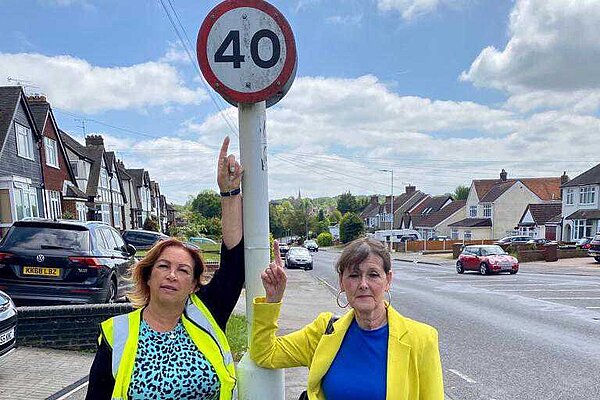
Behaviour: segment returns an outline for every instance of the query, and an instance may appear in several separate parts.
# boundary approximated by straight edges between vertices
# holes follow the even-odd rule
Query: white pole
[[[248,343],[250,343],[252,322],[252,307],[253,299],[258,296],[264,296],[264,290],[260,277],[260,273],[268,264],[270,260],[269,231],[268,186],[266,119],[266,102],[238,105],[239,117],[239,141],[241,162],[245,170],[242,184],[243,194],[243,210],[246,303],[246,315],[248,319]],[[264,369],[256,366],[247,352],[237,365],[239,400],[285,399],[284,379],[284,371]]]
[[[394,206],[393,208],[394,202],[394,184],[393,186],[394,181],[394,177],[393,168],[391,171],[391,217],[391,228],[393,232],[394,226]]]

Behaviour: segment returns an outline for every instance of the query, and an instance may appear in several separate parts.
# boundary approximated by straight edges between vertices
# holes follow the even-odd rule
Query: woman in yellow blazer
[[[278,317],[287,279],[276,242],[275,247],[275,261],[268,266],[261,276],[267,297],[254,299],[253,334],[249,354],[259,366],[267,368],[283,368],[305,366],[309,368],[307,395],[309,399],[346,400],[397,400],[444,400],[441,363],[439,353],[437,331],[428,325],[403,317],[385,299],[392,281],[391,260],[386,247],[380,242],[366,238],[360,238],[348,245],[342,253],[336,265],[340,288],[337,300],[339,307],[352,307],[345,315],[336,320],[331,313],[322,313],[311,323],[300,330],[281,337],[276,336]],[[347,305],[340,299],[345,294]]]

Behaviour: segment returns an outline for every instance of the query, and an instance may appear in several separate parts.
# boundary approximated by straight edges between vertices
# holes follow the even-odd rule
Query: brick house
[[[562,203],[552,202],[551,203],[529,204],[526,209],[518,224],[518,235],[529,236],[533,238],[545,238],[551,240],[557,240],[557,226],[554,222],[556,218],[560,219],[562,207]]]
[[[138,208],[135,217],[137,221],[137,226],[141,228],[144,224],[145,220],[151,216],[151,203],[150,182],[151,182],[149,174],[145,169],[126,169],[126,172],[131,176],[134,188],[137,193],[137,198],[139,199]]]
[[[66,216],[70,218],[77,218],[79,208],[83,207],[86,199],[85,193],[78,188],[76,179],[69,163],[63,142],[59,134],[59,130],[50,105],[43,96],[28,97],[29,104],[37,126],[42,134],[41,151],[41,160],[43,171],[45,216],[51,219],[60,219]]]
[[[4,234],[14,221],[29,217],[44,217],[43,184],[43,174],[40,150],[41,136],[23,90],[20,86],[0,87],[0,236]]]
[[[560,189],[561,177],[528,178],[516,178],[508,179],[507,172],[503,169],[500,174],[500,179],[473,180],[467,200],[464,218],[454,223],[450,224],[452,237],[457,239],[472,240],[483,240],[496,239],[518,233],[517,226],[525,210],[529,204],[560,202],[561,196]]]

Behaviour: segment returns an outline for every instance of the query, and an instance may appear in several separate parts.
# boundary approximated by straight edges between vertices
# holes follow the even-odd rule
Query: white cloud
[[[160,62],[171,63],[178,63],[183,64],[191,62],[186,51],[181,45],[179,41],[177,42],[170,42],[168,49],[166,53],[163,57],[159,59]]]
[[[434,12],[443,5],[457,5],[465,0],[377,0],[377,5],[380,10],[385,11],[396,11],[400,13],[405,20],[411,20],[423,15],[429,14]]]
[[[359,15],[339,15],[328,17],[326,20],[328,23],[340,25],[360,25],[362,21],[362,14],[357,14]]]
[[[178,104],[197,104],[206,98],[205,90],[187,88],[175,68],[164,62],[149,62],[123,67],[100,67],[92,65],[84,60],[67,55],[51,57],[33,53],[22,53],[16,54],[0,53],[0,76],[17,76],[31,82],[47,95],[53,106],[67,110],[94,113],[107,110],[120,110],[132,108],[142,109],[149,106],[162,106],[173,103]]]
[[[460,79],[473,82],[476,86],[500,89],[516,97],[509,100],[508,105],[523,110],[529,110],[539,107],[558,107],[565,106],[579,112],[588,112],[598,108],[600,95],[600,43],[597,39],[600,34],[600,1],[548,0],[518,0],[511,14],[509,28],[510,39],[503,51],[491,46],[483,49],[468,70],[461,74]]]
[[[89,0],[39,0],[40,3],[55,6],[64,7],[77,6],[81,6],[82,8],[90,10],[94,8],[94,7]]]

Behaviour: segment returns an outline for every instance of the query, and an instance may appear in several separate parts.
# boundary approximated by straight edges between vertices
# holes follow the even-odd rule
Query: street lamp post
[[[394,171],[392,170],[384,169],[379,170],[382,172],[390,172],[391,174],[391,221],[390,230],[393,230],[394,220],[394,210],[393,206],[394,202],[394,189],[393,191],[394,184],[393,186],[394,178]]]

